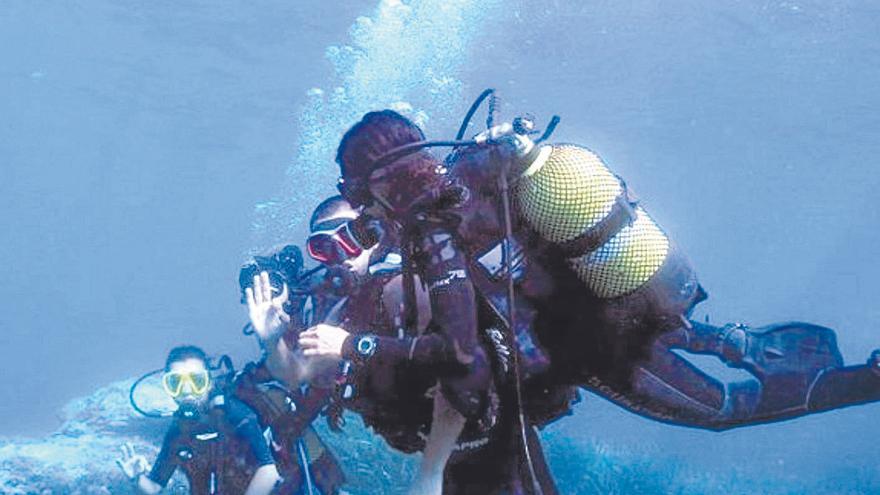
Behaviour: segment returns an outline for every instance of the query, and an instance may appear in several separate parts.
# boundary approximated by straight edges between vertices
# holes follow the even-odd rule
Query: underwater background
[[[834,328],[847,364],[862,363],[879,344],[880,212],[874,196],[880,185],[880,4],[864,1],[677,0],[587,1],[344,0],[336,1],[83,0],[79,1],[0,0],[0,258],[4,263],[0,297],[0,493],[118,493],[130,488],[111,461],[124,438],[156,444],[164,424],[135,417],[127,407],[126,381],[161,365],[169,348],[187,342],[233,356],[238,364],[257,357],[257,344],[239,332],[247,317],[238,297],[238,269],[248,256],[305,239],[305,220],[320,199],[332,193],[337,170],[332,158],[341,133],[365,111],[392,106],[420,121],[431,138],[451,136],[472,99],[487,86],[500,91],[502,119],[532,112],[541,126],[557,113],[562,119],[552,141],[580,143],[596,151],[633,188],[651,214],[689,255],[710,297],[694,314],[718,324],[737,320],[754,325],[797,319]],[[715,433],[654,423],[586,394],[574,413],[543,431],[548,456],[562,493],[827,494],[880,493],[878,405],[867,405],[749,429]],[[415,460],[393,454],[353,423],[345,435],[328,435],[348,463],[352,493],[393,493],[403,487]],[[700,366],[720,368],[711,358],[693,359]]]

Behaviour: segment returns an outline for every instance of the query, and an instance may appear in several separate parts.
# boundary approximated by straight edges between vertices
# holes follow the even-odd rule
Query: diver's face
[[[194,357],[171,363],[165,379],[166,389],[178,405],[202,406],[206,403],[211,389],[210,376],[204,361]],[[172,392],[177,393],[176,397]]]

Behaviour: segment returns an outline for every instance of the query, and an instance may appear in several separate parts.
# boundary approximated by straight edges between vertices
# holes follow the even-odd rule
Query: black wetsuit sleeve
[[[150,480],[163,487],[167,484],[177,467],[177,459],[175,453],[180,435],[180,430],[176,420],[166,433],[162,446],[150,472],[147,476]]]
[[[465,373],[467,369],[458,358],[450,341],[443,335],[432,333],[417,337],[396,338],[381,336],[373,336],[377,343],[376,355],[365,362],[354,348],[361,335],[353,334],[346,339],[342,351],[342,358],[357,363],[360,368],[359,372],[369,373],[379,367],[393,367],[405,364],[413,365],[414,369],[422,371],[429,370],[439,376],[453,375]]]
[[[258,466],[270,465],[275,463],[272,452],[267,440],[264,436],[256,413],[249,406],[237,399],[231,397],[227,397],[225,406],[228,420],[233,427],[236,435],[244,440],[251,450],[256,460]]]
[[[416,370],[430,373],[440,379],[444,393],[452,405],[467,418],[480,415],[483,394],[489,388],[490,372],[487,357],[479,342],[475,291],[468,274],[465,254],[456,248],[454,236],[442,228],[428,229],[421,238],[417,250],[417,271],[428,288],[432,312],[432,331],[419,337],[405,338],[376,337],[376,351],[364,366],[397,366],[410,363]],[[343,357],[357,362],[359,358],[354,346],[358,336],[348,338],[343,348]]]

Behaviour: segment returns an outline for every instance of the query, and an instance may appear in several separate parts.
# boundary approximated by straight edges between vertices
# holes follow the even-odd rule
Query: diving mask
[[[307,249],[310,256],[323,264],[334,265],[340,264],[344,261],[358,256],[363,253],[364,249],[355,237],[350,228],[349,223],[345,222],[333,228],[322,230],[318,230],[309,235],[307,242]]]
[[[209,370],[198,370],[194,371],[172,371],[166,372],[163,376],[162,383],[165,390],[171,397],[176,398],[184,394],[185,385],[189,384],[189,393],[192,395],[204,395],[208,390],[211,384]]]

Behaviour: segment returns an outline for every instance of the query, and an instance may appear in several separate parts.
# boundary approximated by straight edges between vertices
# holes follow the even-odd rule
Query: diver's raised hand
[[[129,441],[119,447],[122,454],[115,462],[129,479],[134,480],[149,470],[150,466],[145,456],[140,454],[136,454],[133,446]]]
[[[301,333],[298,342],[303,351],[303,355],[324,357],[341,358],[343,344],[350,333],[340,327],[324,324],[319,324]]]
[[[290,321],[290,317],[284,310],[284,305],[288,299],[288,286],[284,284],[281,294],[276,297],[272,297],[272,288],[267,271],[263,271],[257,276],[253,276],[253,287],[246,288],[246,299],[251,323],[259,338],[264,342],[271,341],[280,337],[286,329]]]

